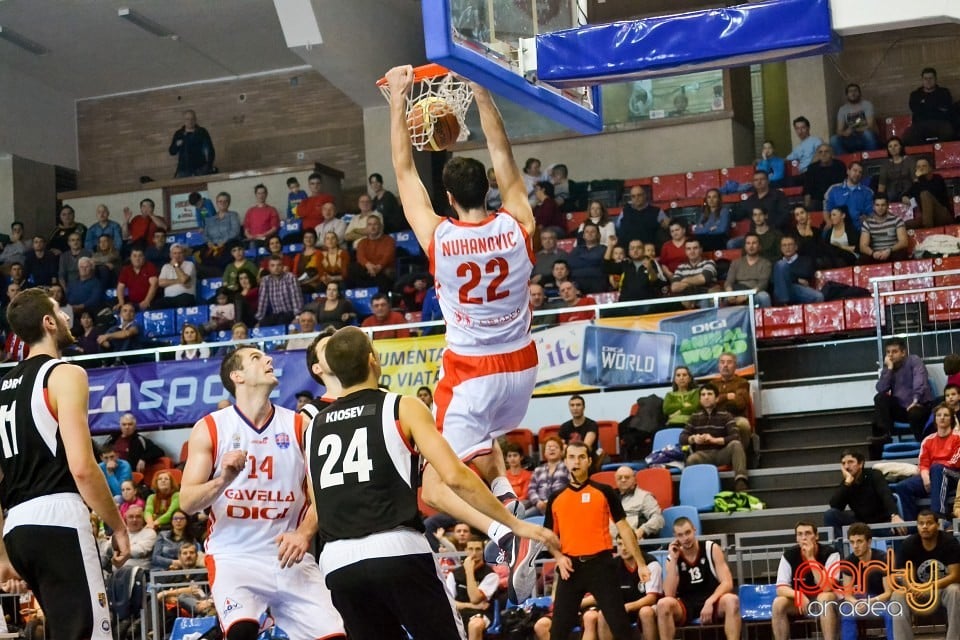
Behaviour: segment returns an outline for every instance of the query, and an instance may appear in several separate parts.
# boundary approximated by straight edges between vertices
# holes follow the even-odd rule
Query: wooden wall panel
[[[199,123],[210,131],[216,151],[216,163],[221,172],[303,164],[316,161],[344,171],[344,187],[366,185],[362,109],[315,71],[299,71],[269,76],[157,90],[141,93],[80,101],[77,105],[79,163],[78,190],[139,186],[139,176],[148,175],[156,180],[172,178],[177,160],[167,152],[173,133],[182,123],[181,111],[190,108],[197,112]],[[297,158],[298,151],[306,154],[303,160]]]

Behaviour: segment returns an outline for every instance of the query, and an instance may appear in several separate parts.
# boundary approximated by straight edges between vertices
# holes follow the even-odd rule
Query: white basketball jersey
[[[447,326],[446,342],[455,352],[467,355],[486,355],[511,352],[529,344],[532,315],[528,286],[530,274],[535,261],[529,237],[517,220],[502,209],[479,223],[467,223],[447,218],[437,226],[429,251],[431,267],[440,306]]]
[[[214,477],[219,476],[222,456],[230,450],[246,450],[248,458],[245,468],[211,505],[208,536],[205,547],[208,554],[236,554],[277,553],[276,537],[297,527],[304,514],[307,504],[305,492],[305,465],[300,445],[303,418],[291,410],[273,406],[274,415],[260,431],[233,405],[206,416],[204,420],[212,441]]]

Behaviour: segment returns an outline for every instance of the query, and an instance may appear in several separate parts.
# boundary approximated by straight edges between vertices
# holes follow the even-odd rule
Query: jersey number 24
[[[345,475],[354,473],[357,477],[356,483],[368,482],[373,468],[373,461],[368,457],[367,434],[367,428],[360,428],[355,431],[344,453],[343,441],[338,434],[327,434],[319,442],[317,454],[323,461],[320,473],[320,488],[322,489],[345,484]],[[334,471],[337,466],[341,466],[341,471]]]

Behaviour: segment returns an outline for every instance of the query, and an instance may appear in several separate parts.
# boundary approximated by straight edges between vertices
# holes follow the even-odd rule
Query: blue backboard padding
[[[451,21],[450,0],[422,0],[426,56],[430,61],[440,64],[506,98],[580,133],[586,134],[602,132],[603,126],[599,87],[592,87],[593,110],[569,99],[545,87],[531,83],[517,73],[500,65],[480,52],[454,41]]]
[[[615,82],[760,63],[839,50],[839,38],[831,31],[829,0],[770,0],[760,3],[717,9],[700,10],[687,13],[571,29],[542,34],[536,37],[538,78],[558,86],[578,86],[591,83]]]

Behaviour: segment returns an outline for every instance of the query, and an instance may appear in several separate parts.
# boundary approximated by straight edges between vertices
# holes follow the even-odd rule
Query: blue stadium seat
[[[176,321],[176,333],[180,335],[185,324],[191,324],[196,327],[200,327],[209,321],[209,306],[204,305],[199,306],[185,307],[175,309]]]
[[[741,584],[738,592],[740,603],[740,612],[742,620],[750,622],[768,621],[772,619],[772,608],[773,602],[776,597],[776,584]]]
[[[109,288],[104,291],[104,297],[105,301],[112,303],[117,300],[117,290],[114,286],[114,288]]]
[[[142,323],[145,337],[151,339],[162,338],[177,335],[175,316],[175,309],[164,309],[155,311],[145,311],[142,315]]]
[[[681,475],[679,489],[680,504],[693,506],[699,512],[712,512],[714,508],[714,498],[721,489],[719,474],[716,466],[711,464],[696,464],[684,467]]]
[[[299,254],[303,252],[304,246],[302,243],[294,243],[290,244],[284,245],[282,251],[284,255],[294,255]]]
[[[250,338],[266,338],[285,335],[288,333],[288,328],[283,325],[275,325],[277,326],[258,327],[250,330]],[[270,351],[275,350],[283,346],[284,340],[264,341],[264,351]]]
[[[352,303],[357,314],[361,316],[369,316],[372,312],[370,305],[371,298],[376,295],[380,290],[376,287],[348,289],[344,292],[345,297]]]
[[[412,231],[402,231],[389,234],[395,241],[397,251],[397,255],[418,256],[423,254],[419,243],[415,235]]]
[[[217,289],[223,286],[223,278],[205,278],[200,280],[197,292],[198,300],[203,301],[211,300],[216,294]]]
[[[913,441],[903,441],[890,443],[883,445],[882,460],[891,460],[915,458],[919,456],[920,450],[920,443]],[[909,425],[906,426],[909,430]]]
[[[679,446],[680,436],[683,430],[682,428],[667,428],[656,432],[653,437],[652,450],[657,451],[671,444]]]
[[[647,468],[647,465],[642,461],[623,461],[619,462],[614,462],[601,465],[601,471],[616,471],[619,467],[624,466],[628,467],[636,471]]]
[[[198,231],[189,231],[184,234],[184,243],[191,248],[197,248],[205,245],[206,243],[202,233]]]
[[[666,523],[661,531],[660,537],[671,537],[673,534],[673,526],[675,521],[679,518],[684,517],[689,519],[693,524],[697,535],[700,535],[702,530],[698,511],[695,507],[684,504],[673,506],[663,510],[662,514]]]
[[[166,242],[167,245],[171,245],[176,243],[186,245],[187,243],[187,238],[186,233],[173,233],[167,235]]]
[[[264,246],[256,248],[249,248],[245,250],[245,258],[256,261],[259,258],[263,258],[269,255],[269,250]]]
[[[282,240],[288,237],[299,235],[302,231],[302,220],[296,217],[295,219],[287,220],[281,224],[278,234],[281,239]]]
[[[912,441],[916,441],[909,424],[910,423],[894,421],[892,436],[902,442]],[[931,378],[928,378],[928,382],[932,396],[935,399],[943,394],[937,392],[936,386]]]
[[[221,330],[209,334],[204,338],[208,342],[224,342],[228,341],[232,339],[232,331],[228,330]]]

